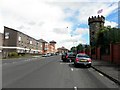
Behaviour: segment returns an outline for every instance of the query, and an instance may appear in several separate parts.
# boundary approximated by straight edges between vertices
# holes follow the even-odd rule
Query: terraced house
[[[4,27],[3,42],[3,57],[7,57],[10,52],[16,52],[20,54],[44,54],[42,53],[46,51],[47,54],[48,46],[46,46],[47,42],[42,42],[44,41],[43,39],[43,41],[34,39],[34,38],[27,35],[21,32],[14,29],[8,27]],[[45,45],[43,44],[45,43]]]
[[[11,28],[5,27],[4,28],[4,36],[3,40],[4,38],[3,42],[4,40],[3,44],[4,48],[3,46],[3,55],[7,56],[9,52],[15,52],[23,54],[24,53],[32,53],[30,54],[37,53],[41,53],[42,51],[42,43],[35,39],[21,32]]]

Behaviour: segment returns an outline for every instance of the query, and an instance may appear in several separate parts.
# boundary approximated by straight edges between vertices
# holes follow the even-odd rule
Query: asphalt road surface
[[[76,88],[118,88],[118,85],[93,69],[91,68],[80,67],[76,68],[74,67],[73,63],[67,62],[62,62],[60,56],[58,55],[59,56],[55,56],[40,58],[31,58],[23,60],[20,59],[20,60],[3,61],[2,70],[2,84],[3,88],[73,88],[76,90],[78,89]]]

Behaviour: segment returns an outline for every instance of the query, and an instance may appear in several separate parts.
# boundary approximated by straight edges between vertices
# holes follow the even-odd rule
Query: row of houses
[[[3,57],[7,57],[10,52],[16,52],[20,54],[42,54],[51,53],[55,53],[57,50],[56,51],[55,46],[56,42],[53,40],[49,42],[46,41],[42,39],[36,40],[35,38],[31,37],[30,36],[23,33],[17,30],[4,26],[4,33],[0,33],[0,53],[1,53]]]

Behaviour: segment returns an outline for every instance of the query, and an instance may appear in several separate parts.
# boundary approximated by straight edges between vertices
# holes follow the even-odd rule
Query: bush
[[[18,53],[16,52],[10,52],[8,55],[8,57],[17,57],[18,55]]]

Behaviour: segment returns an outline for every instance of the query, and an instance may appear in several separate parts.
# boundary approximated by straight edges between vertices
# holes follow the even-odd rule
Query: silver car
[[[74,61],[74,65],[76,66],[80,65],[84,65],[90,67],[91,67],[92,60],[91,59],[88,55],[84,54],[78,54],[77,53],[76,58]]]

